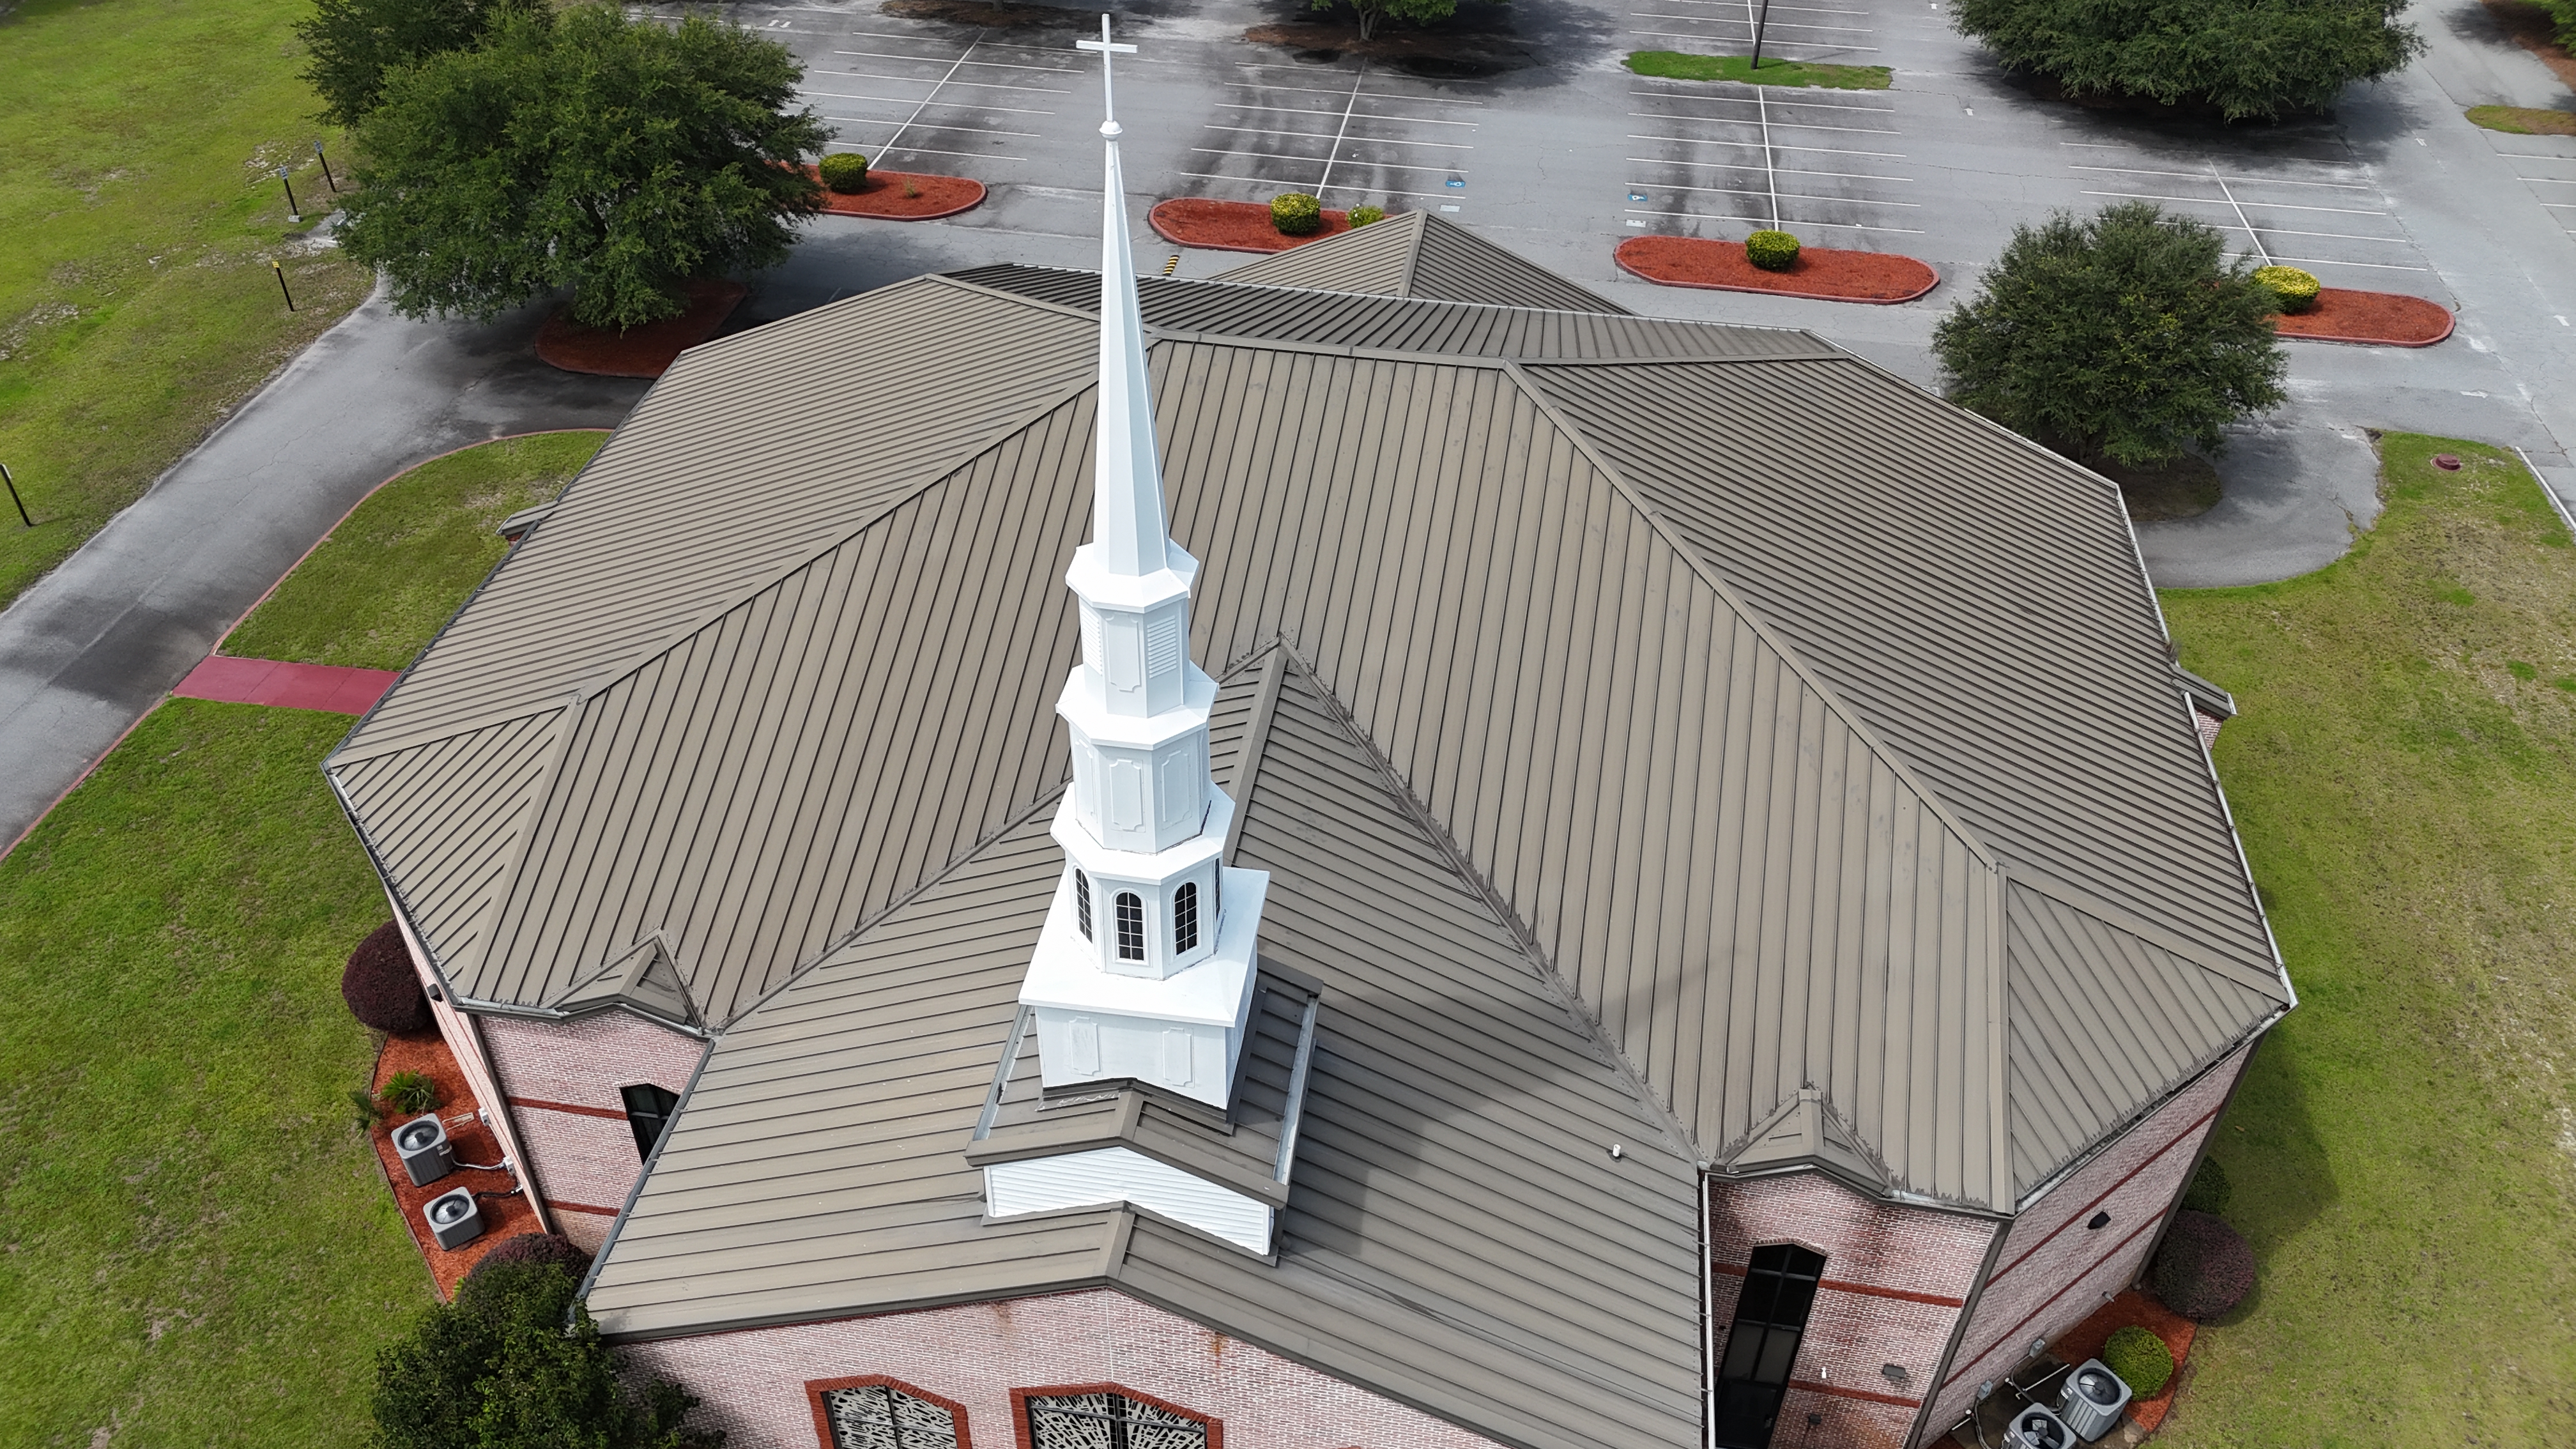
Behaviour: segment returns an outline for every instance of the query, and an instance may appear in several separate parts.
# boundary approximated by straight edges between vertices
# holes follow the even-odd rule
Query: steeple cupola
[[[1105,172],[1093,538],[1077,550],[1066,579],[1080,603],[1082,657],[1056,703],[1071,735],[1074,781],[1051,829],[1068,861],[1020,998],[1034,1009],[1044,1083],[1049,1089],[1128,1079],[1225,1108],[1252,1000],[1253,948],[1268,875],[1228,868],[1221,859],[1235,805],[1210,776],[1208,725],[1218,686],[1188,656],[1190,598],[1199,563],[1168,537],[1113,104],[1103,125]],[[1111,45],[1105,16],[1102,41],[1105,81]]]

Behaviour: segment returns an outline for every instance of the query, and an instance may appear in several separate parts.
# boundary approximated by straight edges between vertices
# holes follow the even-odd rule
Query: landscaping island
[[[1844,65],[1771,59],[1754,69],[1749,57],[1708,55],[1656,50],[1632,52],[1624,62],[1631,71],[1641,76],[1704,82],[1717,81],[1802,88],[1807,87],[1853,90],[1885,90],[1892,84],[1892,69],[1885,66]]]
[[[1629,238],[1616,248],[1613,261],[1624,271],[1661,286],[1751,292],[1809,299],[1891,304],[1914,301],[1937,287],[1939,276],[1925,263],[1901,255],[1804,247],[1786,269],[1766,271],[1749,261],[1744,243],[1701,238],[1646,236]]]
[[[825,188],[821,194],[824,210],[827,214],[905,221],[934,220],[957,215],[981,205],[988,193],[983,183],[967,178],[931,173],[896,172],[870,168],[859,190],[846,192]],[[817,167],[808,166],[803,169],[820,179]]]
[[[2274,322],[2280,336],[2304,340],[2424,348],[2445,340],[2455,328],[2454,314],[2431,301],[2402,294],[2320,287],[2315,304],[2305,312],[2281,314]]]
[[[1172,198],[1157,203],[1148,214],[1149,223],[1160,236],[1176,245],[1204,249],[1262,253],[1275,253],[1350,230],[1349,211],[1329,209],[1321,211],[1322,227],[1305,235],[1289,235],[1277,230],[1270,204],[1194,198]]]
[[[608,376],[658,378],[684,350],[711,339],[748,293],[744,285],[727,280],[707,280],[689,283],[689,306],[680,315],[619,332],[612,328],[588,327],[572,320],[568,310],[558,310],[541,326],[535,342],[537,357],[564,371]]]

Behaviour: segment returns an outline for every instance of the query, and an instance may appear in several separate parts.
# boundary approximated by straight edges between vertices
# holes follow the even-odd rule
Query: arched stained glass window
[[[961,1441],[956,1413],[948,1406],[908,1392],[895,1385],[882,1383],[824,1390],[821,1396],[836,1449],[957,1449]]]
[[[1078,928],[1085,939],[1093,939],[1093,925],[1091,891],[1086,873],[1076,869],[1074,873]]]
[[[1208,1449],[1210,1437],[1208,1422],[1123,1394],[1105,1391],[1062,1394],[1029,1394],[1025,1400],[1030,1440],[1035,1449]]]
[[[1120,892],[1116,898],[1116,949],[1119,960],[1143,961],[1147,957],[1143,909],[1140,897],[1132,892]]]
[[[1199,895],[1197,883],[1183,883],[1175,894],[1173,919],[1175,953],[1184,953],[1195,949],[1199,938]]]

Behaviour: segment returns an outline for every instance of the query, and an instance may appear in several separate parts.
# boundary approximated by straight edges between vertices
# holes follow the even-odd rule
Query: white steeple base
[[[1254,983],[1255,938],[1269,878],[1268,872],[1223,868],[1214,951],[1206,958],[1162,980],[1115,975],[1100,970],[1098,947],[1079,933],[1069,874],[1060,882],[1018,1000],[1035,1011],[1043,1086],[1049,1089],[1128,1079],[1225,1109],[1240,1056]]]

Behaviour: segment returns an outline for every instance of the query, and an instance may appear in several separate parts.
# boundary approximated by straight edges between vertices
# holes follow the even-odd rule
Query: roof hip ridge
[[[1714,567],[1608,458],[1575,420],[1558,407],[1518,359],[1497,359],[1531,401],[1608,480],[1613,488],[1756,635],[1808,689],[1812,689],[1831,711],[1974,856],[1990,875],[2001,873],[2002,863],[1985,840],[1956,815],[1947,801],[1929,787],[1878,733]]]
[[[1329,713],[1376,770],[1405,815],[1430,839],[1456,874],[1470,884],[1478,900],[1512,938],[1546,990],[1654,1122],[1685,1159],[1704,1172],[1712,1160],[1678,1116],[1657,1095],[1644,1074],[1606,1034],[1578,991],[1565,981],[1533,931],[1442,822],[1413,792],[1391,761],[1345,707],[1338,694],[1290,640],[1283,636],[1276,647],[1291,669],[1306,677]],[[1238,808],[1248,813],[1260,760],[1250,757],[1238,765],[1234,783],[1244,795]]]

